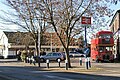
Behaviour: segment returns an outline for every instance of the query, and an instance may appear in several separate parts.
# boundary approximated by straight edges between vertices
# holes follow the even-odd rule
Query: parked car
[[[35,56],[33,57],[36,62],[38,62],[39,59],[40,61],[40,56]]]
[[[86,55],[84,53],[74,52],[76,51],[73,51],[69,52],[69,57],[84,57]]]
[[[50,61],[58,61],[58,59],[62,60],[60,61],[65,60],[65,56],[64,53],[58,52],[51,52],[49,53],[45,54],[47,55],[41,56],[40,57],[40,61],[41,61],[45,62],[48,58]]]

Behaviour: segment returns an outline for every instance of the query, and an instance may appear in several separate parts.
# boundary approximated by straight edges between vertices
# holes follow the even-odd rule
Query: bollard
[[[32,57],[32,62],[35,66],[35,60],[33,56]]]
[[[85,58],[85,68],[88,69],[88,60],[89,59]]]
[[[67,71],[68,69],[68,62],[69,61],[65,60],[66,68]]]
[[[60,61],[62,60],[58,59],[57,62],[58,60],[59,68],[60,66]]]
[[[79,59],[80,63],[80,66],[82,66],[82,58]]]
[[[49,67],[49,59],[46,60],[47,66],[48,69]]]
[[[26,57],[26,62],[29,63],[29,59],[30,58]]]
[[[31,56],[29,59],[29,63],[32,64]]]
[[[32,64],[32,56],[30,59],[30,64]]]
[[[38,60],[38,65],[40,68],[40,60]]]
[[[40,59],[41,58],[37,57],[38,63],[38,67],[40,67]]]
[[[91,68],[90,58],[88,58],[88,67]]]
[[[28,61],[29,59],[28,63],[30,63],[30,57],[28,57]]]

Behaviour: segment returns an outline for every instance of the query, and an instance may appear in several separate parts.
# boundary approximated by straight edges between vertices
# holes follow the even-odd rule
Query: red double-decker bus
[[[103,61],[109,61],[113,62],[114,61],[113,48],[114,44],[113,33],[110,31],[101,31],[97,32],[95,36],[91,41],[91,56],[92,60],[95,60],[96,62]]]

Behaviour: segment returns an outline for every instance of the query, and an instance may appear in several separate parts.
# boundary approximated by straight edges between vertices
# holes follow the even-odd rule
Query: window
[[[103,36],[103,34],[98,37],[100,38],[112,38],[112,34],[104,34]]]
[[[54,54],[52,53],[48,53],[47,56],[52,56]]]
[[[107,51],[111,51],[112,49],[112,47],[105,47]]]
[[[104,47],[99,47],[99,52],[103,52],[104,51]]]
[[[99,47],[99,52],[111,51],[112,49],[112,47]]]
[[[53,53],[53,56],[59,56],[61,54],[59,53]]]

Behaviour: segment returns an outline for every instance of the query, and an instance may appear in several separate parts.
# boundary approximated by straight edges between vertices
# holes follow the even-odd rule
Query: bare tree
[[[111,4],[115,4],[119,1],[117,0],[6,0],[9,4],[10,7],[14,9],[17,13],[17,15],[15,14],[13,15],[19,17],[16,19],[19,19],[14,21],[12,20],[8,20],[7,18],[8,21],[18,25],[27,30],[33,34],[33,38],[35,39],[36,45],[38,40],[37,35],[38,37],[38,35],[34,33],[38,32],[38,25],[39,27],[39,28],[44,29],[41,25],[41,21],[44,21],[50,24],[54,29],[54,30],[59,38],[66,52],[66,58],[68,62],[69,66],[70,67],[71,67],[69,55],[69,48],[70,42],[72,39],[74,37],[79,34],[83,31],[83,28],[80,23],[81,22],[80,20],[82,16],[90,16],[94,18],[94,19],[103,18],[105,15],[110,16],[112,15],[112,10],[110,9],[109,8],[107,4],[109,3]],[[65,42],[62,38],[63,33],[65,36],[66,34]],[[36,24],[37,23],[39,24]],[[37,45],[36,46],[37,48]]]
[[[68,62],[69,66],[70,67],[71,67],[69,55],[69,47],[71,39],[77,35],[81,33],[82,30],[83,32],[83,28],[81,26],[80,22],[81,22],[80,20],[82,16],[89,16],[95,18],[93,19],[97,19],[101,17],[102,17],[106,16],[104,15],[111,16],[112,10],[108,7],[107,3],[115,3],[119,0],[40,0],[41,4],[44,9],[43,13],[45,14],[45,19],[46,19],[48,23],[50,23],[53,27],[63,46],[66,52],[66,58]],[[64,35],[62,34],[66,35],[65,42],[62,38],[61,35]]]
[[[40,47],[42,43],[41,41],[43,41],[42,38],[42,37],[47,28],[46,27],[46,23],[43,19],[44,16],[41,11],[43,10],[39,10],[39,6],[38,5],[39,1],[37,0],[5,0],[7,1],[3,3],[8,6],[9,6],[10,10],[11,8],[13,12],[7,11],[9,12],[5,11],[2,11],[7,15],[5,16],[0,16],[0,17],[4,22],[5,20],[4,24],[14,24],[19,26],[23,29],[26,30],[26,31],[31,33],[32,37],[34,40],[36,48],[36,52],[38,56],[39,54],[40,50],[39,52],[38,41],[38,34],[40,34],[40,39],[41,39],[40,43]],[[12,15],[12,19],[11,17]]]

